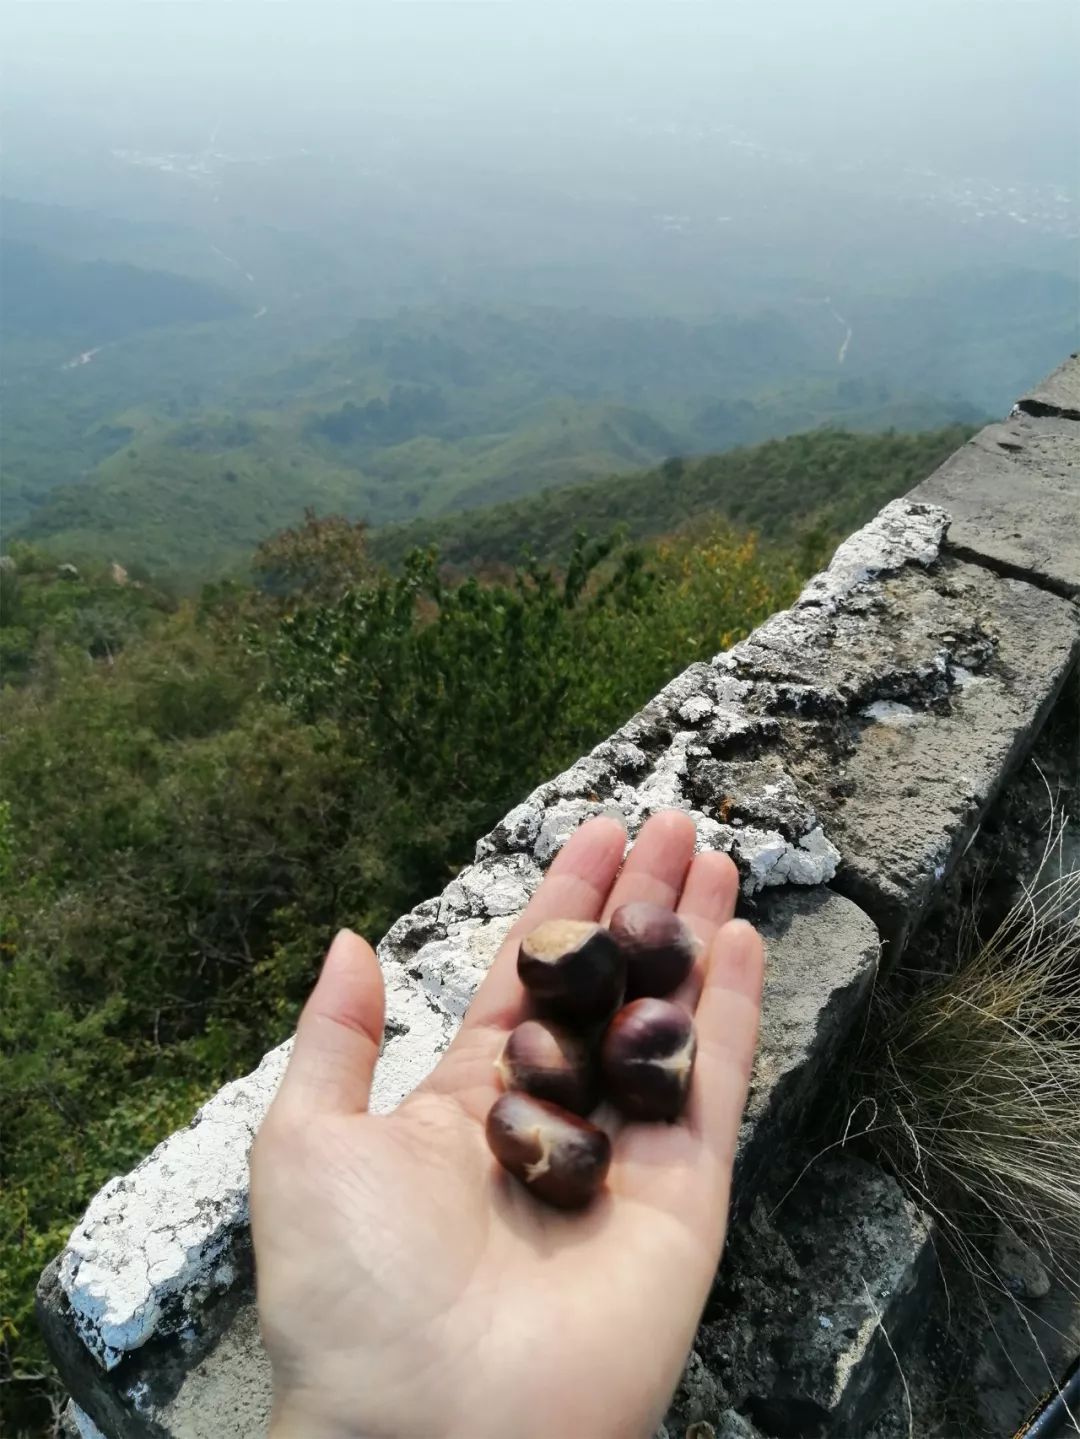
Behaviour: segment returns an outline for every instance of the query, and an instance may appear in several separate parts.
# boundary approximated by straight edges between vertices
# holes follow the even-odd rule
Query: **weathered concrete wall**
[[[733,1230],[719,1282],[704,1315],[689,1363],[664,1425],[671,1439],[681,1439],[689,1426],[735,1409],[767,1435],[806,1439],[826,1428],[841,1439],[862,1435],[896,1373],[888,1345],[903,1347],[920,1321],[934,1273],[934,1234],[924,1216],[902,1195],[895,1181],[862,1160],[829,1156],[807,1169],[797,1184],[784,1168],[758,1199],[747,1219]]]
[[[695,815],[701,846],[729,851],[741,869],[744,904],[766,934],[768,966],[762,1043],[739,1150],[737,1188],[741,1211],[748,1213],[766,1175],[763,1157],[788,1151],[828,1067],[862,1015],[880,952],[889,964],[904,946],[1012,769],[1026,753],[1075,663],[1080,641],[1080,548],[1080,446],[1080,364],[1075,360],[1019,405],[1006,427],[990,426],[906,500],[895,502],[849,539],[791,607],[710,664],[693,665],[618,732],[562,775],[541,786],[478,843],[475,864],[393,926],[378,950],[388,990],[387,1031],[372,1107],[388,1111],[428,1072],[448,1043],[484,970],[565,838],[592,813],[618,812],[633,835],[650,812],[675,805]],[[42,1277],[39,1309],[46,1336],[82,1415],[108,1436],[250,1439],[264,1429],[270,1391],[252,1308],[246,1184],[247,1150],[288,1056],[282,1045],[255,1073],[227,1087],[130,1175],[113,1180],[93,1201],[64,1252]],[[814,1423],[836,1432],[871,1407],[878,1389],[879,1345],[864,1303],[855,1331],[866,1343],[836,1360],[846,1378],[800,1398],[777,1390],[740,1396],[770,1433],[784,1433],[777,1406],[816,1405]],[[849,1193],[875,1194],[914,1246],[881,1252],[876,1306],[888,1329],[926,1282],[926,1228],[879,1176],[847,1168]],[[820,1359],[820,1335],[791,1321],[791,1342]],[[706,1342],[693,1362],[718,1384],[715,1353]],[[840,1194],[836,1222],[851,1223]]]
[[[1006,423],[987,426],[914,491],[911,498],[941,505],[952,515],[948,542],[953,551],[1007,574],[1016,574],[1065,595],[1080,594],[1080,504],[1077,487],[1076,425],[1080,420],[1080,357],[1075,355],[1018,403]]]

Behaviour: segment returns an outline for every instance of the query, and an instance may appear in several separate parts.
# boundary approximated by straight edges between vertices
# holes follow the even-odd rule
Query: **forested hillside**
[[[1068,347],[1076,308],[1076,281],[1060,273],[1004,264],[823,290],[792,278],[686,313],[665,305],[602,313],[587,302],[548,304],[431,296],[423,284],[401,305],[387,288],[377,303],[339,254],[333,262],[292,230],[248,225],[128,221],[103,213],[13,202],[5,244],[5,529],[62,557],[68,551],[139,566],[187,587],[237,569],[255,544],[311,506],[382,527],[529,499],[545,491],[825,427],[861,432],[933,429],[994,415]]]
[[[790,600],[838,536],[827,512],[788,515],[788,540],[766,542],[718,514],[695,508],[693,534],[656,535],[641,547],[607,539],[605,500],[592,539],[574,541],[578,505],[558,504],[535,535],[561,562],[463,573],[448,574],[430,550],[414,549],[392,574],[379,565],[362,524],[312,517],[263,544],[249,563],[252,582],[223,581],[179,602],[147,576],[67,553],[64,562],[16,542],[1,565],[0,646],[3,804],[0,808],[0,1108],[4,1112],[5,1188],[0,1235],[0,1409],[17,1424],[41,1415],[49,1391],[29,1306],[34,1280],[96,1188],[189,1116],[202,1098],[288,1032],[333,928],[346,923],[377,939],[396,915],[445,883],[485,829],[535,783],[599,741],[687,663],[713,654]],[[730,457],[748,495],[747,515],[772,515],[748,483],[757,458],[765,475],[815,473],[814,492],[857,505],[910,484],[913,464],[932,463],[948,437],[864,437],[824,434]],[[655,502],[675,469],[638,477],[625,515],[641,533],[654,533],[712,493],[706,474],[715,459],[665,508]]]
[[[60,555],[69,550],[141,565],[188,583],[228,572],[265,536],[312,505],[380,525],[486,506],[655,464],[674,455],[694,456],[829,424],[854,430],[919,429],[981,419],[981,411],[954,392],[895,386],[879,374],[837,372],[835,322],[817,306],[698,322],[604,316],[553,310],[486,311],[474,309],[410,311],[353,325],[346,336],[293,359],[290,315],[246,310],[232,319],[145,332],[105,346],[75,369],[40,359],[15,365],[7,395],[7,516],[13,532]]]
[[[861,435],[829,428],[694,460],[674,456],[646,472],[615,475],[588,484],[554,488],[528,498],[462,514],[385,528],[372,534],[372,554],[393,565],[413,548],[436,542],[444,561],[461,565],[518,562],[525,552],[544,562],[564,562],[577,528],[599,533],[618,526],[631,539],[640,540],[678,529],[702,516],[721,515],[729,521],[785,541],[812,533],[848,533],[890,500],[912,488],[969,437],[972,428],[956,424],[939,430],[910,434]]]
[[[0,292],[6,339],[23,338],[100,346],[138,331],[180,323],[189,324],[219,319],[237,314],[241,307],[227,292],[182,276],[108,261],[74,262],[36,246],[7,239],[0,240]]]

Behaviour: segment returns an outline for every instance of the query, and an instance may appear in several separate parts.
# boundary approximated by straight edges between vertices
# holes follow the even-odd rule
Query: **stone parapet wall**
[[[593,813],[618,813],[632,836],[651,812],[677,806],[696,817],[700,847],[725,850],[740,867],[744,909],[763,929],[768,959],[762,1041],[739,1148],[737,1190],[741,1226],[751,1233],[771,1158],[793,1149],[823,1077],[859,1024],[877,971],[896,961],[1010,774],[1027,753],[1078,660],[1080,636],[1080,362],[1075,357],[1019,404],[1006,424],[987,427],[926,481],[848,539],[792,606],[709,664],[694,664],[591,754],[536,790],[478,843],[475,863],[393,926],[378,949],[387,988],[387,1032],[371,1103],[388,1111],[430,1070],[448,1043],[483,973],[563,841]],[[75,1401],[70,1422],[109,1438],[252,1439],[266,1427],[269,1378],[254,1319],[246,1182],[247,1151],[288,1057],[284,1044],[252,1074],[229,1085],[133,1171],[106,1184],[41,1282],[38,1308],[48,1342]],[[848,1225],[859,1195],[880,1214],[879,1229],[850,1241],[881,1281],[854,1327],[858,1340],[828,1361],[842,1378],[827,1395],[822,1343],[832,1323],[791,1319],[791,1342],[818,1356],[753,1398],[762,1432],[783,1434],[783,1408],[836,1435],[871,1412],[880,1388],[881,1326],[900,1335],[921,1301],[928,1276],[929,1228],[881,1173],[847,1160],[832,1175],[840,1197],[821,1223]],[[696,1417],[714,1370],[707,1320],[668,1426],[672,1439]],[[821,1381],[813,1395],[784,1390],[813,1369]],[[731,1433],[751,1434],[750,1418],[731,1413]],[[804,1264],[794,1290],[815,1283]],[[883,1248],[882,1233],[906,1237]]]

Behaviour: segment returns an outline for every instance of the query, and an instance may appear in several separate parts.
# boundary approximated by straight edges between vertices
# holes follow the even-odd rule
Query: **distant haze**
[[[455,125],[475,144],[477,126],[491,126],[487,142],[498,150],[501,127],[550,127],[552,139],[594,120],[635,116],[740,126],[762,143],[827,149],[862,160],[905,161],[990,176],[1076,181],[1080,75],[1080,9],[1074,0],[765,0],[754,3],[419,3],[97,3],[54,4],[38,1],[6,7],[8,141],[17,148],[29,125],[78,119],[114,141],[136,124],[191,147],[216,134],[224,144],[252,144],[263,138],[324,142],[333,129],[392,114],[410,130],[438,123],[440,143],[453,142]]]

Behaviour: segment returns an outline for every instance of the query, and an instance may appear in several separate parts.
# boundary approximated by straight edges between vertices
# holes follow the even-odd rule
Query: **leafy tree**
[[[308,506],[301,524],[283,530],[267,539],[256,550],[252,566],[253,573],[260,588],[288,603],[300,598],[307,600],[333,600],[361,578],[370,567],[366,546],[367,526],[336,515],[321,518]]]

